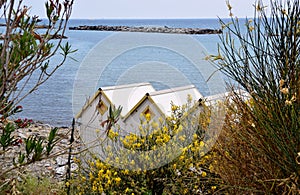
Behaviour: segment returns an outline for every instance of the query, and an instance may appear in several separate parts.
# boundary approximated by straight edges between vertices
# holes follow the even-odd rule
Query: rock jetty
[[[142,27],[144,26],[139,27],[121,26],[110,26],[104,25],[92,26],[82,25],[84,26],[73,27],[69,27],[70,30],[85,30],[104,31],[112,31],[131,32],[140,32],[159,33],[164,33],[183,34],[218,34],[222,33],[222,30],[218,29],[212,29],[192,28],[171,28],[166,26],[162,27]]]
[[[50,35],[49,38],[52,39],[68,39],[68,37],[60,34],[56,34],[54,35]],[[43,37],[44,39],[46,35],[39,35],[35,33],[33,35],[35,39],[40,40],[40,42]],[[5,35],[4,34],[0,34],[0,40],[4,40],[5,39]],[[19,35],[13,34],[9,36],[14,37],[18,36]]]

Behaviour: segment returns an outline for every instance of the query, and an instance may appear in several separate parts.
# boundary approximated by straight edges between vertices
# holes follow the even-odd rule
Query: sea
[[[172,46],[165,45],[164,40],[168,40],[168,35],[157,34],[151,35],[148,44],[142,48],[138,46],[123,53],[121,59],[119,55],[110,61],[103,71],[98,73],[92,70],[99,63],[103,65],[101,56],[107,57],[121,47],[114,37],[121,37],[127,35],[131,38],[125,39],[129,42],[137,41],[144,44],[144,42],[137,39],[144,39],[144,33],[129,32],[126,34],[117,34],[123,32],[85,31],[79,31],[67,30],[66,34],[67,40],[75,51],[60,69],[47,81],[20,103],[23,107],[23,112],[13,117],[31,119],[55,126],[70,126],[73,118],[87,99],[93,95],[99,87],[108,86],[118,84],[128,84],[132,82],[151,82],[156,90],[182,85],[180,76],[173,75],[172,71],[178,72],[183,74],[185,79],[196,86],[203,95],[211,95],[205,79],[212,75],[200,75],[195,68],[191,66],[191,61],[184,59],[183,55],[176,53],[173,48],[181,45],[185,45],[185,42],[176,41],[193,38],[203,47],[203,51],[193,50],[195,48],[190,46],[190,53],[193,53],[193,59],[199,55],[199,60],[203,60],[203,55],[217,54],[218,50],[218,43],[220,43],[219,35],[215,34],[195,35],[169,35],[174,41]],[[84,25],[105,25],[114,26],[118,25],[127,26],[151,26],[164,27],[199,28],[220,29],[220,24],[219,19],[95,19],[91,20],[87,19],[70,19],[68,26],[70,27]],[[96,74],[96,83],[92,81],[92,86],[80,86],[83,90],[88,88],[89,91],[82,92],[82,97],[79,101],[74,98],[74,89],[80,85],[80,79],[88,80],[93,80]],[[104,43],[111,44],[113,48],[102,50],[99,54],[98,58],[93,58],[92,52]],[[157,44],[162,44],[155,50],[149,43],[151,43],[151,36],[162,36],[162,43],[158,42]],[[171,67],[169,72],[167,68],[165,71],[170,74],[163,73],[163,80],[155,80],[155,76],[162,72],[159,67],[163,67]],[[84,76],[80,72],[82,67],[86,67],[91,69],[91,73]],[[50,63],[55,64],[60,59],[59,56],[55,56]],[[149,69],[139,68],[133,69],[137,65],[144,64]],[[189,44],[184,48],[189,51]],[[207,66],[202,66],[204,73]],[[148,76],[154,74],[153,78]],[[166,55],[168,59],[163,59]],[[153,61],[155,65],[150,65]]]

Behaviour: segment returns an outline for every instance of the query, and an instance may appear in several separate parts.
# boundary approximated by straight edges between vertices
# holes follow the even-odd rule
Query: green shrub
[[[218,55],[214,57],[220,70],[235,81],[237,85],[246,91],[251,95],[251,99],[247,102],[236,93],[233,98],[233,103],[229,105],[229,112],[227,122],[217,148],[219,154],[218,159],[221,163],[216,171],[223,180],[225,186],[230,193],[245,193],[280,194],[284,193],[293,194],[298,194],[300,190],[299,178],[300,174],[299,154],[300,148],[300,62],[299,54],[300,48],[300,4],[299,0],[291,1],[284,1],[276,0],[270,2],[269,11],[259,0],[255,6],[255,15],[253,19],[246,19],[245,26],[240,24],[239,19],[232,17],[230,24],[226,24],[221,21],[224,30]]]
[[[38,30],[40,19],[36,16],[31,16],[29,7],[24,4],[23,0],[18,1],[0,1],[1,21],[4,21],[4,29],[1,35],[0,48],[0,148],[0,193],[5,192],[5,187],[9,190],[10,186],[15,186],[17,177],[16,173],[23,167],[46,158],[50,158],[50,153],[57,142],[56,135],[57,129],[52,129],[47,140],[33,136],[23,139],[16,137],[15,131],[16,127],[28,127],[32,121],[23,120],[18,120],[14,123],[9,121],[9,117],[23,110],[22,106],[18,105],[21,101],[45,82],[55,73],[57,69],[63,65],[70,53],[74,52],[68,43],[63,45],[63,38],[72,9],[73,0],[69,1],[49,0],[45,3],[48,24],[42,27],[46,28],[42,31]],[[12,155],[6,155],[16,145],[21,146],[20,152]],[[52,57],[60,52],[61,59],[56,64],[50,63]],[[34,85],[29,86],[29,83]]]
[[[172,115],[166,119],[152,120],[150,116],[146,115],[141,116],[140,126],[138,128],[140,133],[135,134],[129,133],[122,138],[123,132],[116,127],[109,130],[106,137],[101,139],[97,140],[103,147],[104,155],[99,150],[99,154],[88,155],[75,160],[80,166],[80,168],[71,182],[73,193],[86,194],[99,194],[103,193],[110,194],[189,194],[212,193],[218,190],[216,179],[216,175],[210,172],[213,157],[215,153],[210,152],[206,154],[214,137],[205,137],[206,131],[210,122],[210,108],[204,105],[201,114],[191,114],[194,107],[190,100],[188,104],[181,107],[172,104]],[[145,155],[135,156],[135,154],[141,151],[159,151],[162,147],[164,151],[156,153],[156,156]],[[124,154],[117,149],[120,143],[130,152]],[[163,161],[171,156],[167,156],[170,155],[174,157],[168,162]],[[177,145],[171,145],[175,139]],[[117,161],[120,166],[114,166]],[[196,129],[194,131],[189,128]],[[176,150],[178,154],[176,157]]]
[[[38,195],[36,194],[45,195],[51,195],[55,194],[58,195],[62,195],[66,194],[64,188],[64,182],[60,182],[60,183],[56,180],[48,178],[39,178],[35,176],[31,175],[25,175],[24,180],[20,182],[17,182],[16,187],[19,192],[19,193],[29,195]]]

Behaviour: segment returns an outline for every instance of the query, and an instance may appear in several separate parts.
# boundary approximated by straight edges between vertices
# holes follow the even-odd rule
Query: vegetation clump
[[[89,151],[73,158],[79,169],[72,173],[72,178],[63,184],[68,188],[68,193],[79,194],[252,194],[300,194],[300,63],[299,59],[300,43],[300,0],[281,1],[273,0],[267,8],[259,0],[256,4],[254,18],[246,19],[245,25],[235,18],[230,4],[228,3],[231,19],[230,23],[221,22],[223,32],[218,54],[210,58],[223,73],[232,79],[232,95],[224,101],[208,106],[203,102],[200,112],[193,112],[200,108],[189,99],[186,105],[179,106],[171,104],[172,112],[171,116],[154,121],[148,113],[141,116],[137,134],[122,131],[117,123],[122,108],[109,107],[109,118],[99,124],[100,129],[94,129],[98,135],[96,148],[102,151],[97,154]],[[26,7],[14,6],[14,1],[0,3],[0,8],[5,10],[6,31],[0,44],[0,112],[1,116],[0,141],[0,157],[4,158],[8,151],[17,141],[13,135],[16,127],[29,124],[27,120],[17,120],[16,124],[9,122],[8,117],[23,110],[18,102],[49,78],[61,64],[51,67],[48,61],[59,49],[62,53],[62,63],[71,52],[69,44],[62,46],[59,39],[56,46],[50,41],[52,32],[64,34],[65,25],[70,15],[72,1],[61,2],[49,0],[46,7],[50,27],[45,35],[39,35],[35,29],[39,18],[28,16]],[[33,176],[23,177],[21,182],[12,174],[12,170],[17,170],[21,167],[50,156],[52,150],[58,142],[56,138],[57,129],[52,129],[47,138],[30,137],[24,141],[25,151],[16,156],[11,167],[4,166],[2,162],[0,172],[0,193],[45,193],[44,189],[54,188],[56,194],[64,193],[59,184],[55,189],[50,180],[37,180]],[[215,112],[226,109],[224,126],[213,126],[211,119]],[[28,81],[34,72],[39,75],[35,87],[24,93],[18,93]],[[244,97],[237,88],[245,91],[250,96]],[[41,188],[31,189],[37,182]],[[216,129],[222,129],[220,134],[216,133]],[[149,151],[154,151],[151,157]]]
[[[221,136],[216,147],[218,153],[217,160],[223,163],[216,168],[216,172],[221,177],[227,192],[239,194],[248,193],[277,194],[299,194],[300,190],[299,176],[300,172],[299,156],[300,144],[300,61],[299,55],[300,47],[300,5],[298,0],[292,1],[284,1],[277,0],[271,1],[268,10],[259,0],[255,6],[255,16],[251,19],[247,19],[244,27],[237,18],[232,17],[229,25],[221,21],[224,30],[218,55],[213,57],[221,71],[235,81],[235,87],[240,87],[250,94],[251,98],[246,101],[237,94],[233,96],[233,101],[228,106],[229,114]]]
[[[35,136],[24,138],[17,137],[15,132],[17,128],[21,128],[28,127],[33,121],[22,118],[11,122],[11,116],[23,110],[20,102],[45,82],[55,73],[57,69],[63,65],[70,53],[75,52],[67,42],[63,42],[66,27],[71,14],[73,2],[68,0],[60,2],[59,0],[47,0],[45,4],[48,25],[44,25],[45,29],[39,30],[41,20],[36,16],[30,16],[30,8],[26,6],[22,0],[18,1],[12,0],[9,1],[0,1],[1,19],[5,23],[2,25],[3,31],[1,34],[0,47],[0,148],[0,194],[6,193],[13,194],[18,193],[17,184],[22,168],[28,165],[52,156],[52,150],[58,141],[57,134],[57,128],[52,128],[47,138]],[[52,63],[51,58],[58,53],[61,54],[57,64]],[[14,155],[14,147],[23,147],[18,154]]]

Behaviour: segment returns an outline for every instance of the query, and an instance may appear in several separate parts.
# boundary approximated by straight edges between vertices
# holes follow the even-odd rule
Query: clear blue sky
[[[229,16],[226,4],[226,0],[75,0],[75,4],[73,9],[72,18],[96,19],[117,18],[215,18],[218,16],[222,18]],[[256,0],[230,0],[230,2],[233,7],[233,12],[235,16],[242,17],[248,16],[249,17],[253,16],[253,5]],[[26,0],[27,4],[32,6],[31,14],[39,15],[41,18],[45,18],[44,4],[45,0]],[[268,2],[267,0],[263,2]]]

